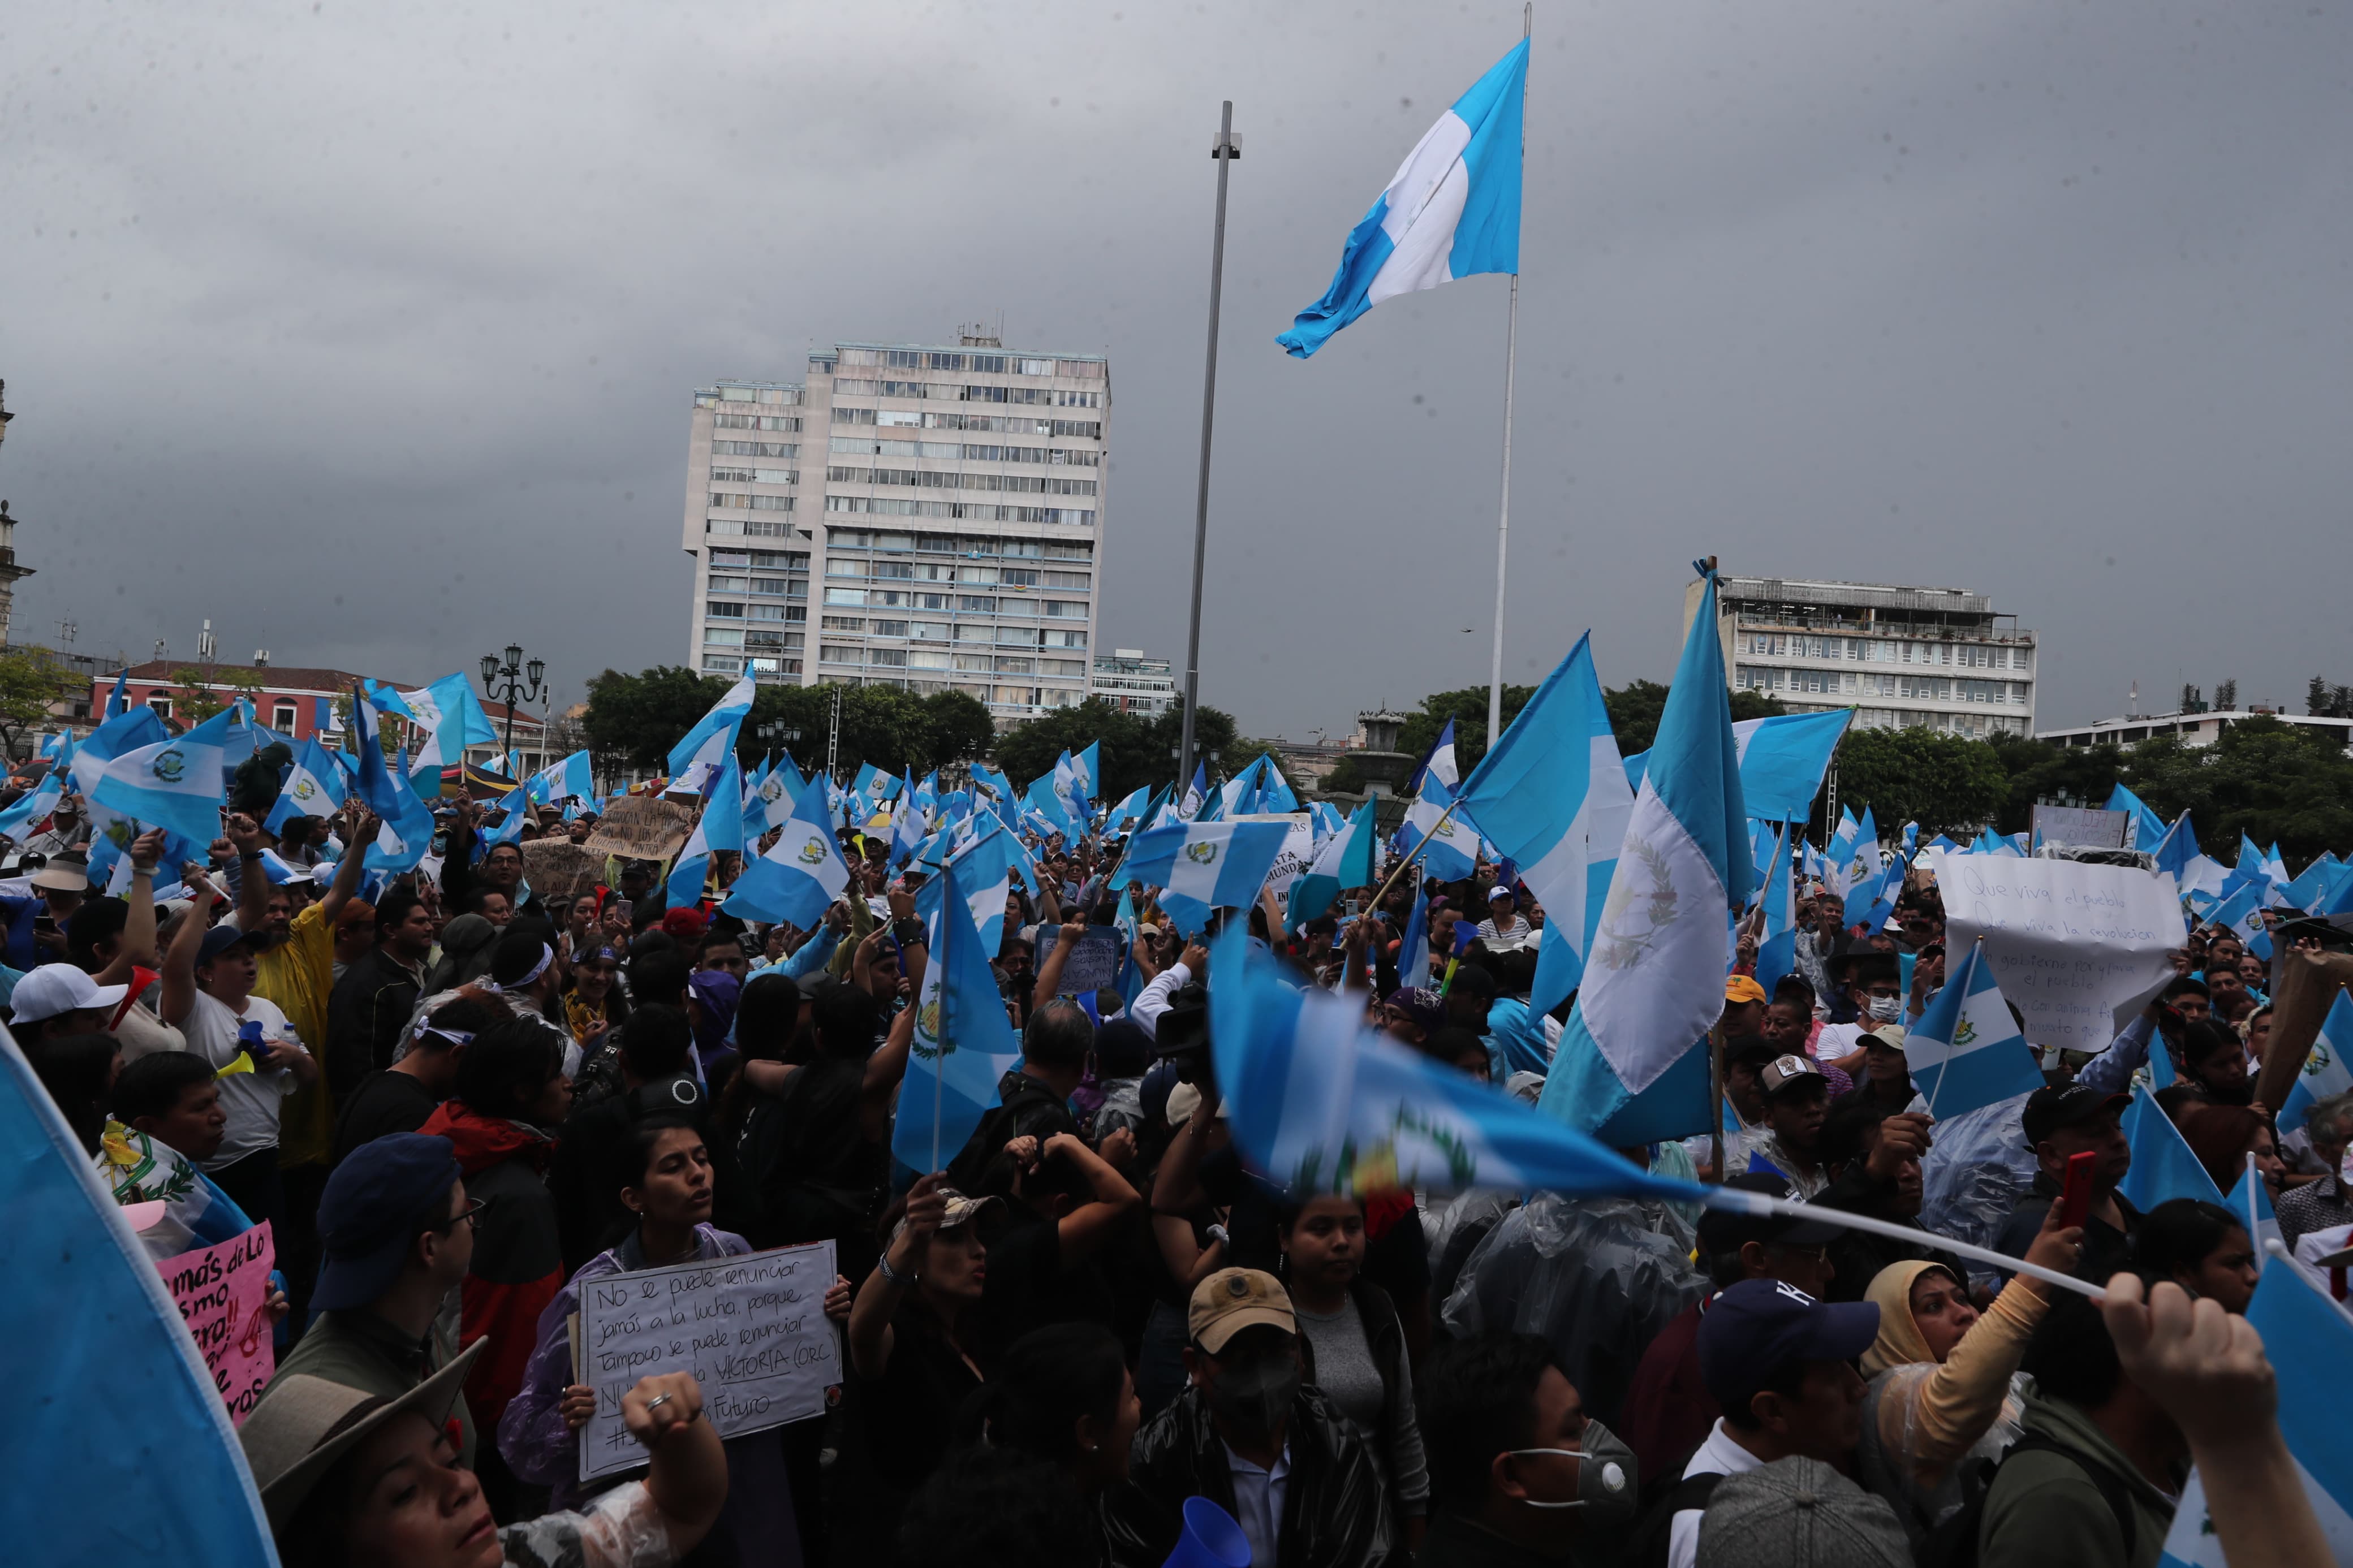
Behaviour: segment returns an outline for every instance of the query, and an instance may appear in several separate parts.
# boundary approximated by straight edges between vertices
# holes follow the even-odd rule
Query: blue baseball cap
[[[325,1184],[316,1213],[322,1260],[311,1303],[313,1312],[362,1307],[382,1297],[398,1279],[411,1242],[427,1223],[442,1217],[460,1170],[450,1139],[403,1131],[382,1136],[354,1149],[335,1169]]]
[[[1746,1409],[1755,1393],[1783,1373],[1793,1362],[1853,1360],[1870,1347],[1878,1334],[1880,1310],[1874,1303],[1826,1303],[1784,1281],[1757,1278],[1733,1284],[1707,1306],[1698,1331],[1696,1349],[1704,1386],[1725,1410]]]

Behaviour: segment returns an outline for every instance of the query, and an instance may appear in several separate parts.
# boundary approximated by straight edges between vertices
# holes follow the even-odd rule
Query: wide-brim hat
[[[322,1479],[366,1437],[403,1412],[415,1411],[438,1428],[455,1405],[466,1376],[489,1342],[480,1338],[445,1366],[410,1391],[390,1400],[325,1378],[297,1373],[273,1382],[237,1433],[273,1531],[283,1528]]]

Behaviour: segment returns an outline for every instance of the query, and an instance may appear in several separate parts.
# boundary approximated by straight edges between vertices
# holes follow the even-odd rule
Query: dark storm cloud
[[[683,657],[690,564],[679,549],[688,392],[723,374],[797,379],[808,347],[839,338],[933,341],[1001,311],[1008,342],[1112,355],[1114,454],[1101,639],[1182,657],[1217,100],[1234,97],[1247,155],[1234,172],[1203,693],[1256,731],[1345,729],[1357,708],[1484,679],[1490,626],[1505,282],[1484,278],[1384,305],[1300,364],[1270,341],[1327,280],[1345,231],[1430,120],[1512,42],[1517,6],[417,7],[388,17],[328,5],[20,7],[0,23],[0,369],[19,417],[0,464],[20,529],[19,636],[77,621],[81,649],[187,652],[209,616],[225,649],[427,679],[512,639],[545,657],[568,699],[593,671]],[[2231,676],[2245,698],[2296,700],[2310,673],[2353,680],[2342,590],[2348,533],[2352,31],[2340,6],[2017,4],[1540,6],[1531,85],[1507,673],[1533,679],[1590,626],[1605,680],[1666,675],[1689,558],[1713,551],[1733,570],[1972,586],[2044,636],[2042,722],[2071,722]]]

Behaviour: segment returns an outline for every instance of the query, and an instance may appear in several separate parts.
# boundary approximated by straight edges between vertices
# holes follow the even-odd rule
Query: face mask
[[[1263,1356],[1255,1362],[1239,1367],[1221,1367],[1208,1396],[1215,1412],[1240,1431],[1252,1435],[1268,1435],[1287,1412],[1303,1380],[1303,1372],[1295,1356]]]
[[[1630,1449],[1601,1423],[1588,1420],[1581,1450],[1535,1448],[1513,1451],[1513,1456],[1568,1455],[1577,1458],[1577,1499],[1554,1501],[1525,1500],[1525,1506],[1543,1509],[1591,1508],[1587,1519],[1598,1529],[1630,1522],[1636,1515],[1639,1489],[1637,1461]]]
[[[1898,1021],[1902,1002],[1900,997],[1873,997],[1869,1009],[1870,1015],[1876,1022],[1888,1023]]]

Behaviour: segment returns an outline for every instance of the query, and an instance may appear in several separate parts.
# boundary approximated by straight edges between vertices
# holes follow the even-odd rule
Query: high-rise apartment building
[[[922,692],[963,689],[986,702],[1000,724],[1084,701],[1089,690],[1105,484],[1109,371],[1104,357],[1005,351],[995,337],[967,331],[955,348],[843,342],[810,355],[804,383],[724,382],[695,393],[691,429],[683,548],[698,558],[689,660],[704,672],[801,684],[883,684]]]
[[[1779,698],[1794,712],[1855,707],[1857,726],[1892,728],[1920,726],[1967,735],[2033,732],[2036,636],[2017,626],[2016,616],[1994,612],[1987,596],[1960,589],[1728,576],[1718,584],[1725,662],[1732,686]]]

